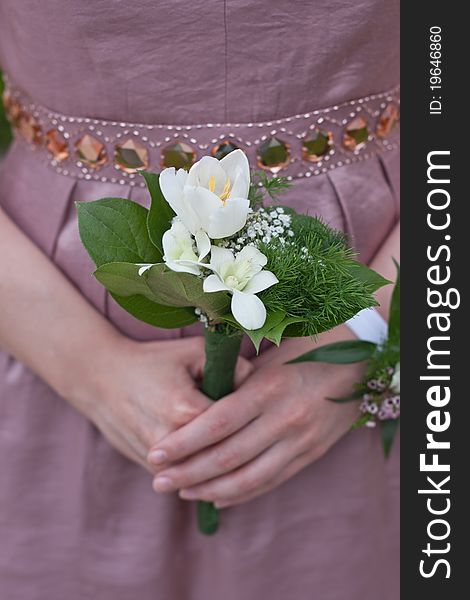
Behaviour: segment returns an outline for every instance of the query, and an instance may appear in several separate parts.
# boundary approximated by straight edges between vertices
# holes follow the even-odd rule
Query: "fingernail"
[[[229,503],[221,502],[215,502],[214,505],[216,508],[221,509],[226,507],[229,506]]]
[[[180,489],[179,495],[182,499],[186,499],[191,500],[196,499],[198,496],[197,492],[194,491],[189,489],[185,490],[186,489],[182,489],[181,491]]]
[[[149,453],[148,458],[149,461],[155,464],[160,464],[166,461],[168,457],[166,452],[164,450],[158,449]]]
[[[170,478],[166,477],[156,477],[153,482],[153,486],[154,490],[158,492],[162,492],[173,491],[174,487],[172,482]]]

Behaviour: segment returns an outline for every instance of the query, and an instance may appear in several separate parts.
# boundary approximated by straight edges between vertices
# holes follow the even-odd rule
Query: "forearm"
[[[104,348],[110,346],[119,334],[80,294],[53,264],[11,221],[0,209],[0,345],[40,376],[61,395],[75,398],[73,386],[96,373],[97,362]]]

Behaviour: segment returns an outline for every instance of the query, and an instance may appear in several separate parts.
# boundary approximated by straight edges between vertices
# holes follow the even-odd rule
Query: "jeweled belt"
[[[399,86],[385,92],[371,95],[326,108],[270,121],[251,123],[210,123],[191,125],[157,125],[130,123],[64,115],[37,104],[8,82],[3,97],[7,115],[15,130],[31,148],[59,174],[82,179],[143,186],[137,171],[145,169],[156,171],[169,166],[187,168],[202,155],[210,153],[220,159],[234,148],[242,148],[247,154],[252,166],[292,178],[315,176],[344,165],[369,158],[373,155],[394,149],[398,146]]]

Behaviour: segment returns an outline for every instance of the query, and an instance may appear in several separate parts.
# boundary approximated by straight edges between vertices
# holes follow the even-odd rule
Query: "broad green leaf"
[[[371,358],[376,349],[376,344],[367,341],[359,340],[348,340],[322,346],[311,351],[303,354],[295,359],[286,364],[312,361],[336,364],[348,364],[362,361]]]
[[[139,295],[125,297],[121,297],[114,294],[111,294],[115,301],[125,310],[138,319],[146,323],[156,327],[168,329],[186,327],[196,322],[197,318],[192,308],[183,308],[163,306],[154,302],[143,296]]]
[[[226,313],[230,305],[230,299],[228,294],[224,292],[206,293],[203,290],[203,282],[201,278],[191,274],[165,270],[165,266],[161,264],[153,266],[144,273],[147,283],[157,302],[164,305],[186,307],[190,306],[200,308],[211,319],[215,319]]]
[[[355,261],[351,261],[351,266],[348,268],[352,276],[366,284],[370,292],[372,293],[378,290],[379,288],[391,283],[391,282],[383,277],[375,271],[371,269],[365,265],[359,262]]]
[[[198,319],[192,309],[161,305],[157,302],[153,293],[147,284],[146,278],[138,274],[139,267],[132,263],[109,263],[99,267],[94,274],[98,281],[103,284],[113,297],[117,303],[135,317],[156,327],[168,328],[183,327],[193,323]]]
[[[382,444],[384,451],[385,457],[388,458],[392,447],[393,443],[398,427],[399,423],[399,419],[390,419],[388,420],[380,421],[380,428]]]
[[[148,212],[147,223],[148,233],[152,242],[163,255],[162,237],[166,230],[170,229],[171,222],[175,215],[173,210],[165,199],[161,191],[158,174],[147,172],[141,172],[146,182],[151,198],[150,210]]]
[[[400,265],[394,260],[397,270],[397,277],[391,300],[390,309],[388,329],[388,339],[390,344],[400,345]]]
[[[148,211],[140,205],[127,199],[117,198],[105,198],[91,202],[82,202],[76,203],[80,235],[82,242],[97,267],[107,263],[115,262],[148,263],[160,262],[162,258],[161,254],[151,242],[147,232],[146,224]]]
[[[116,295],[121,297],[125,297],[137,295],[142,295],[155,302],[155,297],[148,285],[145,277],[138,274],[139,266],[133,263],[119,262],[115,262],[102,265],[93,273],[96,279],[105,286],[107,290]]]

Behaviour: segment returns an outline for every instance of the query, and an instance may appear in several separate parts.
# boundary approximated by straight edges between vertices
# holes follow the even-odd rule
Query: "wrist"
[[[123,336],[108,323],[106,326],[92,332],[82,339],[75,340],[75,344],[64,353],[57,370],[57,376],[53,386],[60,396],[65,399],[80,412],[91,418],[98,401],[105,397],[104,391],[105,383],[110,379],[109,374],[116,370],[115,362],[119,361],[125,347],[133,341]]]

